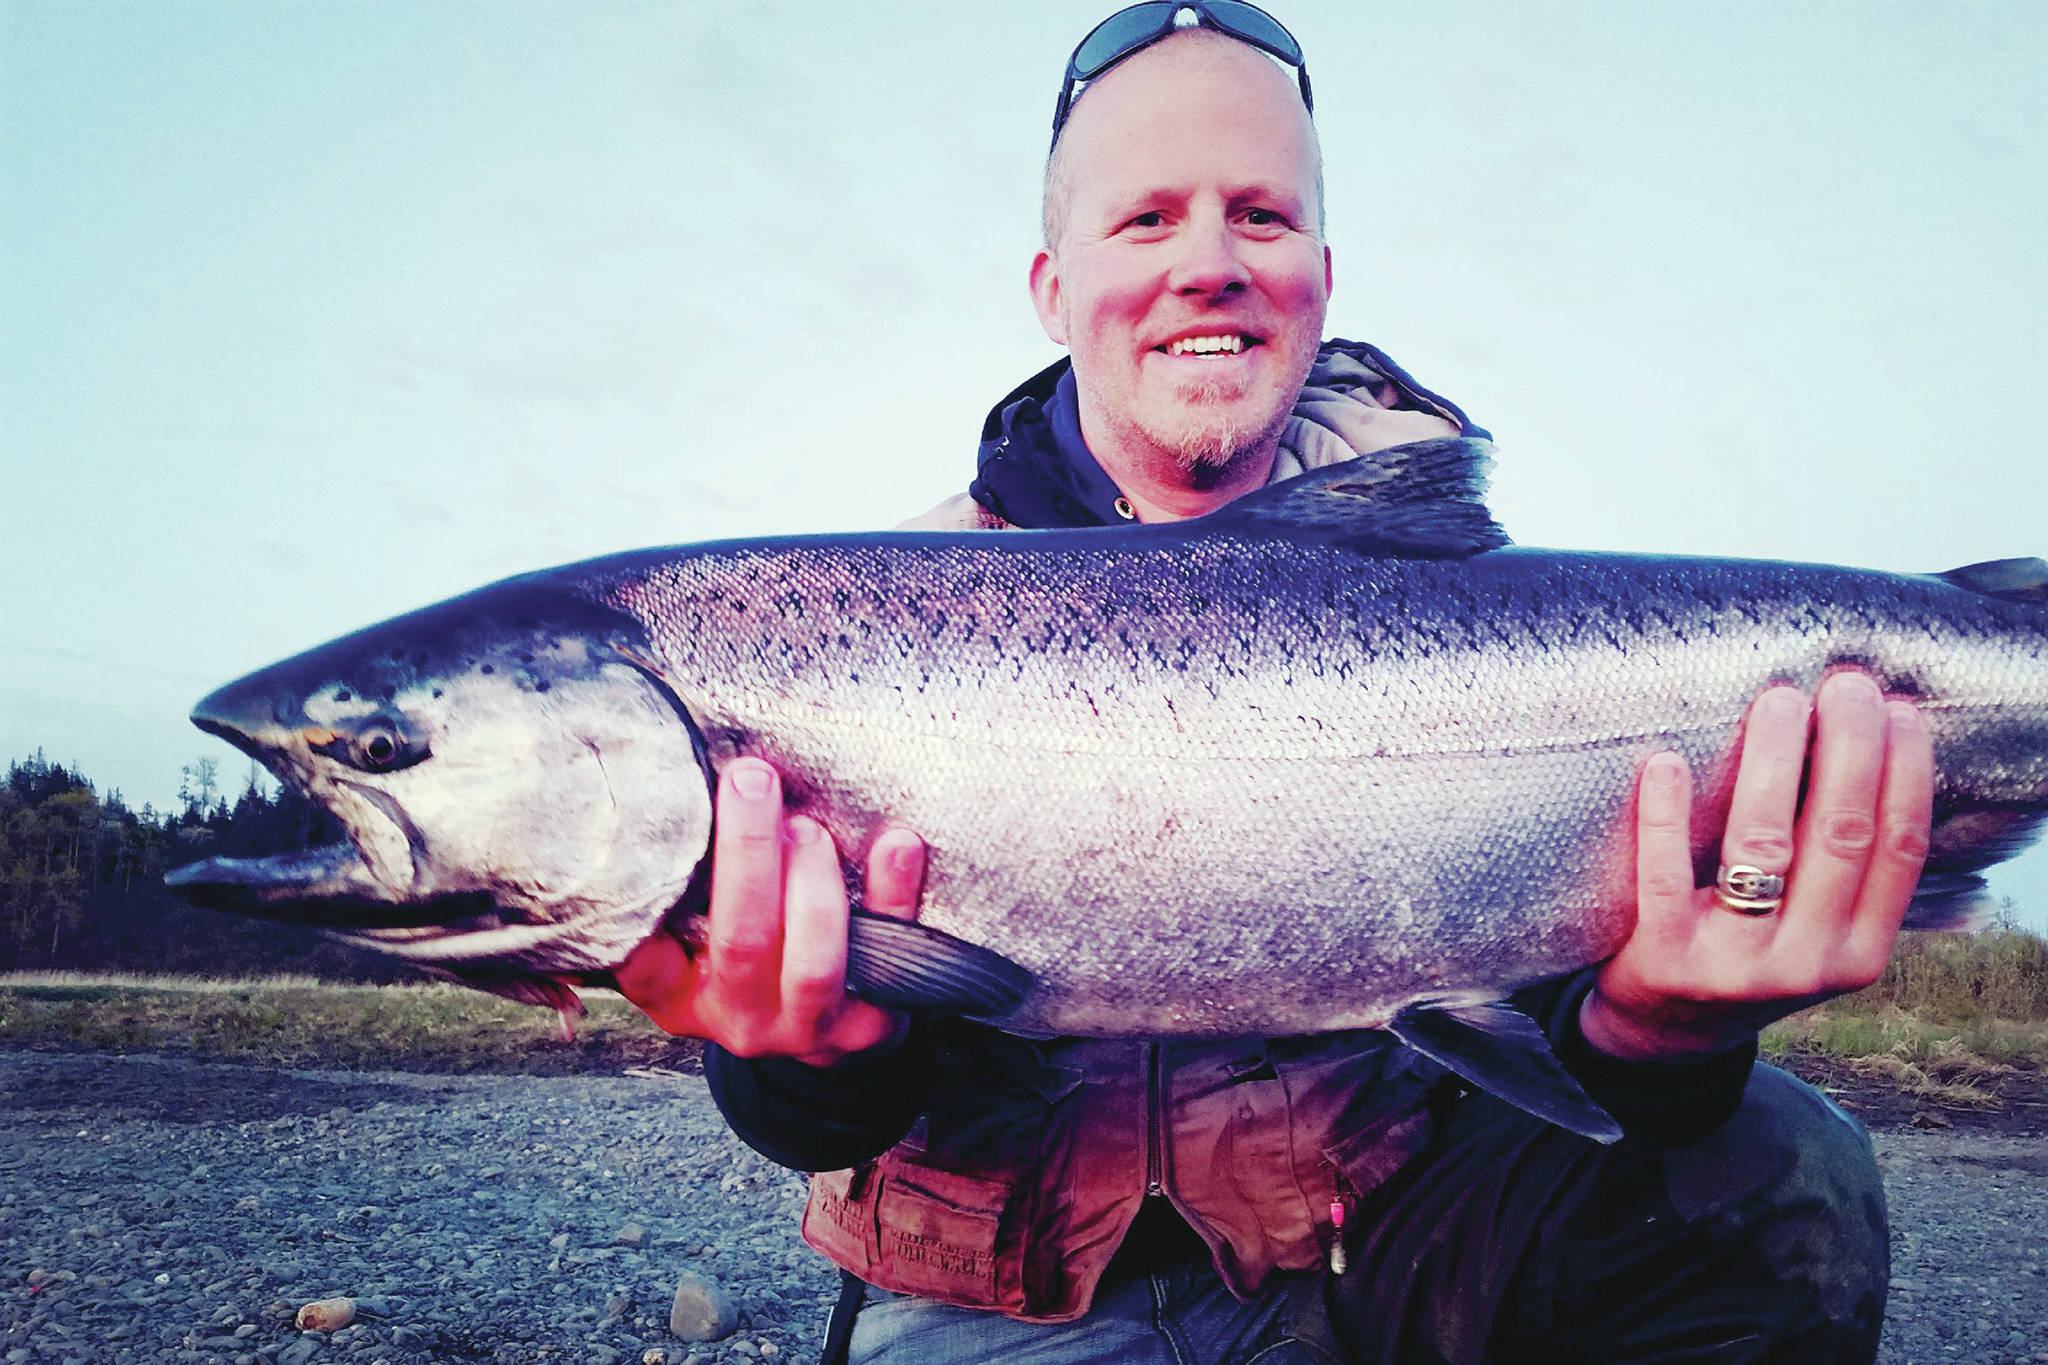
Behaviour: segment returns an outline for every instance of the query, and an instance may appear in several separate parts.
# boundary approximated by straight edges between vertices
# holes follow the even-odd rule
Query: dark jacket
[[[1248,1296],[1275,1272],[1321,1266],[1335,1237],[1332,1214],[1384,1180],[1429,1140],[1437,1112],[1462,1092],[1443,1070],[1376,1030],[1264,1041],[1027,1040],[959,1021],[919,1020],[897,1046],[820,1071],[791,1061],[742,1061],[710,1046],[705,1059],[713,1095],[735,1132],[769,1157],[817,1175],[803,1228],[808,1241],[844,1268],[881,1287],[1052,1322],[1080,1317],[1111,1268],[1206,1253],[1232,1292]],[[1081,440],[1071,369],[1062,360],[1000,400],[984,425],[977,476],[968,492],[913,524],[929,527],[1079,527],[1117,523],[1120,493]],[[1283,439],[1277,478],[1425,436],[1486,434],[1370,346],[1336,340],[1323,346]],[[1753,1052],[1684,1067],[1632,1066],[1593,1054],[1576,1032],[1577,1008],[1590,974],[1524,993],[1566,1065],[1633,1134],[1687,1136],[1734,1112]]]

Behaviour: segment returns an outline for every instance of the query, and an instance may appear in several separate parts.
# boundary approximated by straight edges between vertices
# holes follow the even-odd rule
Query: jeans
[[[1866,1131],[1837,1107],[1781,1070],[1758,1064],[1733,1119],[1695,1143],[1665,1147],[1630,1138],[1605,1149],[1479,1093],[1465,1097],[1446,1116],[1432,1145],[1361,1202],[1350,1223],[1346,1272],[1280,1275],[1247,1304],[1233,1299],[1208,1264],[1166,1267],[1104,1285],[1088,1315],[1072,1324],[1040,1325],[867,1288],[852,1326],[852,1365],[1078,1365],[1097,1362],[1179,1365],[1512,1365],[1535,1362],[1733,1365],[1737,1362],[1862,1365],[1875,1358],[1888,1278],[1889,1246],[1882,1187]]]
[[[1169,1267],[1104,1284],[1087,1316],[1069,1324],[1029,1324],[983,1310],[961,1308],[869,1287],[855,1322],[849,1359],[852,1365],[965,1365],[969,1362],[1009,1365],[1266,1365],[1314,1365],[1314,1360],[1292,1337],[1283,1321],[1288,1298],[1278,1284],[1249,1303],[1236,1301],[1208,1264]]]

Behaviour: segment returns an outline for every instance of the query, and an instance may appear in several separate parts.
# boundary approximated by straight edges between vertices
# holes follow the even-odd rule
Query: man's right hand
[[[826,829],[806,816],[784,814],[778,774],[759,759],[738,758],[722,772],[717,797],[707,949],[692,959],[675,937],[661,932],[637,947],[615,973],[620,992],[668,1033],[705,1038],[742,1057],[789,1057],[820,1067],[897,1037],[903,1018],[846,994],[845,983],[849,909],[836,848]],[[903,919],[915,919],[924,871],[924,844],[913,832],[891,827],[876,837],[866,868],[865,909]]]

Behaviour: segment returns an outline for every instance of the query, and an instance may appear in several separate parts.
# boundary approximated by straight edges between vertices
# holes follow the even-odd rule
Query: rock
[[[639,1222],[628,1222],[620,1227],[614,1238],[615,1244],[634,1246],[640,1245],[645,1240],[645,1229]]]
[[[294,1320],[300,1331],[320,1331],[333,1333],[353,1322],[356,1315],[355,1301],[347,1297],[334,1297],[305,1304],[298,1310]]]
[[[667,1365],[667,1354],[662,1348],[649,1348],[642,1353],[641,1360],[641,1365]]]
[[[276,1357],[277,1365],[307,1365],[316,1356],[325,1340],[324,1336],[314,1335],[303,1336],[287,1345]]]
[[[738,1325],[737,1311],[730,1295],[714,1281],[693,1272],[685,1272],[679,1279],[672,1306],[669,1325],[672,1334],[682,1340],[693,1342],[716,1341],[730,1335]]]

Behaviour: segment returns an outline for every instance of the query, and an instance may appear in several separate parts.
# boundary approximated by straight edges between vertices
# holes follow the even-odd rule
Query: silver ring
[[[1766,872],[1752,865],[1722,865],[1717,874],[1714,889],[1717,900],[1729,910],[1752,917],[1764,917],[1775,913],[1782,907],[1785,878],[1780,874]]]

